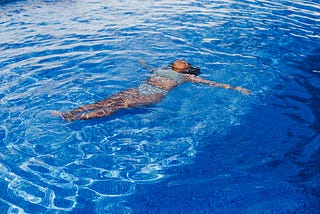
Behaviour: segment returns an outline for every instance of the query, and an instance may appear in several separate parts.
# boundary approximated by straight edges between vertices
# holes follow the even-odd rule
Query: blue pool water
[[[319,213],[320,207],[320,6],[319,0],[278,0],[274,1],[254,0],[209,1],[149,0],[144,1],[132,0],[112,1],[92,0],[27,0],[23,1],[1,1],[0,8],[0,178],[0,213]],[[155,68],[169,64],[179,57],[201,67],[203,78],[249,88],[255,92],[247,97],[234,91],[187,83],[176,88],[160,103],[156,105],[121,111],[107,118],[69,123],[49,114],[53,110],[65,111],[103,99],[119,91],[136,86],[151,75],[139,65],[139,60],[145,60]]]

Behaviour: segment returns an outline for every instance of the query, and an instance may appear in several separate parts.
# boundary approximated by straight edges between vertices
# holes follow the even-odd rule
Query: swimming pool
[[[320,65],[320,5],[317,0],[275,1],[250,0],[210,1],[150,0],[146,1],[128,0],[118,1],[84,0],[72,1],[27,0],[23,1],[9,1],[0,5],[0,76],[0,188],[0,213],[316,213],[320,208],[320,135],[320,94]],[[145,60],[155,68],[170,64],[178,57],[201,67],[202,77],[220,82],[247,87],[254,91],[254,95],[244,96],[236,92],[202,85],[186,83],[173,90],[162,102],[156,105],[121,111],[107,118],[69,123],[50,115],[51,110],[67,111],[81,105],[98,101],[121,90],[136,86],[151,75],[139,64],[139,60]]]

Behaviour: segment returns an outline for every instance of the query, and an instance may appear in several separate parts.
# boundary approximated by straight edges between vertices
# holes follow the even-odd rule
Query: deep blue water
[[[319,213],[320,205],[320,0],[278,0],[274,1],[254,0],[207,1],[150,0],[142,1],[133,0],[113,1],[91,0],[28,0],[24,1],[0,1],[0,153],[0,213]],[[244,96],[237,92],[189,83],[180,86],[171,91],[163,101],[156,105],[121,111],[107,118],[69,123],[50,115],[51,110],[64,111],[103,99],[119,91],[136,86],[149,76],[149,72],[140,66],[139,60],[145,60],[155,68],[171,63],[179,57],[201,67],[203,78],[249,88],[255,92],[251,95]]]

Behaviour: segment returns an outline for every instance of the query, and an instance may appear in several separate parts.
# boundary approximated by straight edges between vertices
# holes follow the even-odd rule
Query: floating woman
[[[168,93],[171,90],[175,87],[183,83],[190,82],[206,84],[211,86],[234,90],[238,91],[244,94],[248,94],[252,93],[251,90],[246,89],[239,86],[236,87],[211,81],[198,77],[200,70],[198,67],[192,66],[188,63],[182,60],[177,60],[172,64],[171,68],[165,68],[156,69],[148,67],[144,62],[141,63],[154,73],[152,76],[140,85],[138,87],[125,90],[113,95],[110,97],[92,104],[88,104],[80,107],[74,110],[68,111],[64,113],[54,113],[55,115],[59,115],[68,121],[80,120],[84,120],[109,116],[121,109],[131,108],[153,104],[160,102]]]

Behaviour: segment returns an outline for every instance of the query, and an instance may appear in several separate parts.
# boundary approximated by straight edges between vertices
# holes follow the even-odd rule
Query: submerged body
[[[153,75],[138,87],[122,91],[110,97],[92,104],[85,105],[73,110],[60,114],[63,118],[69,121],[73,121],[79,119],[83,120],[97,118],[111,115],[121,109],[130,108],[158,103],[164,98],[169,91],[180,84],[187,82],[194,82],[206,84],[213,86],[236,90],[246,94],[251,92],[250,90],[239,87],[233,87],[227,84],[223,84],[203,79],[197,76],[199,69],[192,67],[187,63],[181,60],[176,60],[173,64],[171,69],[150,69],[153,71]],[[194,69],[192,72],[191,68]]]

